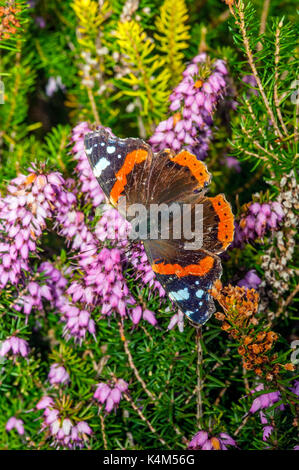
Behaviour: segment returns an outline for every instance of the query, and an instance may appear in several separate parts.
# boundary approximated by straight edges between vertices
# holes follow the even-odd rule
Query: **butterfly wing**
[[[181,241],[174,241],[161,240],[157,241],[145,241],[144,244],[147,255],[158,280],[165,289],[171,299],[177,306],[182,311],[194,322],[200,324],[204,324],[211,316],[215,311],[214,303],[209,291],[215,280],[221,277],[222,271],[220,260],[218,256],[206,253],[201,250],[196,251],[190,250],[185,250]]]
[[[214,304],[209,291],[215,280],[221,276],[222,270],[220,260],[217,255],[224,251],[233,239],[234,224],[231,207],[222,194],[213,198],[205,197],[205,190],[210,181],[211,177],[204,163],[197,160],[195,156],[186,150],[175,155],[171,150],[165,150],[153,155],[151,148],[142,139],[120,139],[110,135],[107,131],[101,130],[87,135],[85,139],[85,147],[87,156],[100,185],[112,204],[116,205],[121,196],[126,196],[126,205],[137,203],[142,204],[147,208],[152,204],[167,204],[178,203],[189,207],[192,231],[195,232],[195,218],[196,206],[202,205],[202,246],[197,249],[185,248],[190,241],[185,237],[183,232],[178,240],[174,235],[174,229],[170,229],[169,236],[165,240],[161,229],[157,240],[151,239],[144,241],[146,252],[158,279],[176,304],[192,321],[201,324],[205,323],[215,310]],[[169,221],[173,228],[182,222],[173,216]]]
[[[174,228],[182,224],[182,219],[178,220],[174,217],[169,219],[170,228],[168,238],[164,237],[163,228],[160,227],[160,239],[156,240],[150,239],[143,242],[153,269],[158,279],[176,305],[195,323],[204,324],[215,311],[215,305],[210,293],[211,288],[216,279],[220,279],[222,272],[221,262],[218,255],[224,251],[233,240],[234,227],[233,216],[230,205],[222,194],[215,197],[206,197],[205,189],[210,180],[210,176],[203,162],[197,161],[195,156],[185,151],[177,155],[165,154],[163,163],[157,160],[152,163],[155,168],[152,173],[158,175],[159,184],[151,183],[153,200],[166,203],[170,205],[175,202],[188,207],[190,212],[191,232],[195,233],[197,229],[196,221],[196,207],[201,206],[200,214],[201,219],[202,243],[199,248],[187,249],[190,240],[185,237],[184,230],[181,230],[180,239],[175,239]],[[159,153],[156,158],[160,157]]]
[[[102,129],[86,135],[84,141],[85,151],[93,172],[105,194],[112,204],[116,205],[120,196],[126,196],[127,204],[132,204],[136,202],[140,202],[140,186],[144,186],[150,169],[153,154],[150,146],[140,139],[131,138],[121,139],[112,135],[107,131]]]

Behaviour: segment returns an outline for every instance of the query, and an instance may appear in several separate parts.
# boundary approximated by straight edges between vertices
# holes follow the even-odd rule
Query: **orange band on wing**
[[[135,164],[143,162],[147,158],[148,152],[143,149],[137,149],[127,154],[123,165],[120,169],[115,175],[116,181],[111,191],[110,196],[111,200],[115,205],[117,202],[119,197],[123,191],[127,183],[127,176],[132,170]]]
[[[197,180],[200,184],[203,188],[210,180],[210,176],[204,163],[198,160],[197,160],[196,156],[187,151],[182,151],[174,157],[171,160],[180,165],[188,167],[193,175]]]
[[[227,202],[222,194],[215,197],[209,198],[212,204],[214,209],[218,216],[220,220],[218,226],[218,234],[217,236],[218,240],[222,242],[224,250],[233,240],[234,236],[234,217],[232,213],[231,208],[228,202]]]
[[[202,276],[207,273],[211,270],[214,264],[214,257],[207,256],[201,260],[198,264],[194,264],[183,267],[177,264],[163,264],[165,263],[153,264],[152,267],[153,271],[159,274],[169,275],[174,273],[177,277],[181,277],[189,275]]]

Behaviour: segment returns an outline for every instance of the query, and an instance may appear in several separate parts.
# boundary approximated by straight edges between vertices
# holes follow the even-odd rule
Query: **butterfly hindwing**
[[[161,283],[171,300],[194,322],[200,324],[204,324],[215,311],[215,307],[210,291],[215,280],[221,277],[222,271],[220,259],[216,256],[205,252],[201,250],[197,251],[192,251],[184,250],[179,242],[164,241],[160,243],[149,240],[144,245],[153,269],[159,282]],[[168,251],[168,255],[164,257],[166,251]],[[160,249],[164,245],[164,250]]]

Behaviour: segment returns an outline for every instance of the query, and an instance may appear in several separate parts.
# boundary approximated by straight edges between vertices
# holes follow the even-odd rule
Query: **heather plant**
[[[27,1],[0,1],[0,183],[0,440],[2,449],[158,449],[227,450],[298,449],[298,383],[296,351],[298,344],[296,297],[298,290],[296,247],[298,196],[298,53],[296,41],[296,3],[272,1],[124,0],[35,0]],[[202,328],[196,327],[173,305],[151,268],[142,244],[128,240],[129,225],[107,201],[91,170],[84,149],[84,134],[101,127],[120,137],[143,137],[155,149],[189,150],[206,163],[213,176],[210,195],[224,193],[231,204],[235,215],[235,239],[222,257],[223,275],[211,290],[218,311]]]

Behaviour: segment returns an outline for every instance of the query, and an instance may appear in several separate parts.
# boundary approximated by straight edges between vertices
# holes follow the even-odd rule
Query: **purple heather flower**
[[[20,419],[15,418],[17,417],[11,417],[7,422],[5,428],[8,432],[12,430],[12,429],[16,429],[19,435],[24,435],[24,428],[23,421]]]
[[[222,441],[225,445],[229,445],[236,446],[236,444],[235,440],[226,433],[220,433],[219,437],[220,437]]]
[[[270,407],[277,402],[281,400],[281,395],[279,391],[267,393],[260,395],[256,398],[254,400],[249,411],[252,414],[260,410],[265,409]],[[251,391],[252,394],[259,391],[263,390],[264,388],[263,384],[258,385],[255,389]],[[282,409],[284,405],[280,405],[280,409]]]
[[[52,363],[48,376],[49,381],[52,385],[59,384],[64,384],[69,382],[70,378],[68,373],[64,367],[56,363],[54,363],[53,365]]]
[[[259,95],[259,91],[254,88],[257,88],[257,83],[255,77],[252,75],[245,75],[242,79],[242,81],[250,86],[248,93],[248,95],[253,94],[257,96]]]
[[[14,305],[15,310],[19,311],[23,310],[24,314],[28,316],[31,312],[33,308],[35,308],[40,311],[44,310],[43,309],[43,304],[42,300],[52,301],[53,300],[50,288],[47,284],[41,285],[36,282],[30,281],[27,286],[27,293],[24,295],[19,297]],[[27,317],[26,320],[27,323]]]
[[[201,64],[206,63],[207,57],[205,53],[195,57],[183,73],[183,79],[173,91],[169,98],[171,103],[169,107],[170,111],[176,113],[159,124],[149,141],[157,151],[169,148],[176,152],[184,148],[195,154],[199,160],[206,157],[210,140],[212,136],[211,126],[213,122],[212,115],[217,104],[224,94],[226,87],[225,77],[228,73],[224,62],[220,60],[215,61],[212,65],[210,76],[204,82],[201,78]]]
[[[226,156],[222,163],[223,163],[230,169],[234,168],[236,172],[239,173],[241,172],[241,168],[239,160],[237,158],[230,156]]]
[[[27,357],[29,350],[27,341],[16,336],[12,336],[4,341],[3,342],[0,349],[0,356],[5,357],[3,356],[7,356],[9,352],[14,356],[19,355],[23,357]]]
[[[64,276],[64,274],[67,274],[67,270],[63,273],[56,268],[49,262],[42,262],[38,269],[39,272],[44,274],[46,283],[49,289],[51,297],[51,301],[54,306],[59,309],[63,305],[64,301],[63,294],[65,293],[65,289],[67,284],[67,280]]]
[[[284,212],[282,207],[278,202],[262,203],[255,202],[250,204],[248,210],[241,218],[239,224],[237,224],[235,232],[234,246],[242,246],[243,242],[257,239],[258,238],[263,238],[266,234],[267,230],[278,230],[280,223],[284,217]]]
[[[263,441],[267,441],[271,434],[274,428],[272,427],[274,426],[265,426],[263,429]]]
[[[291,389],[291,392],[295,394],[298,398],[299,396],[299,381],[297,380],[295,380],[293,385]]]
[[[37,16],[35,19],[36,24],[42,29],[44,29],[46,26],[46,22],[44,18],[40,16]]]
[[[260,285],[262,281],[261,280],[254,269],[248,271],[244,278],[238,282],[238,286],[240,287],[244,287],[248,289],[257,289],[259,285]]]

